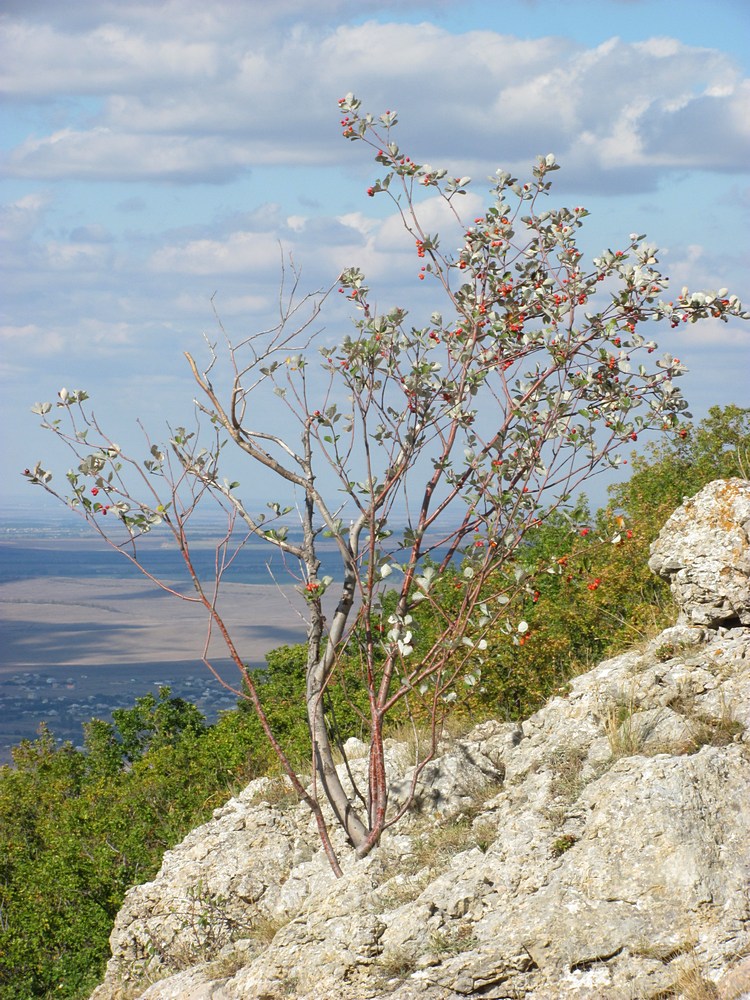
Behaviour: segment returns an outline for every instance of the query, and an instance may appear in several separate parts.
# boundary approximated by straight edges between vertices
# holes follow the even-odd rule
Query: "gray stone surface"
[[[681,620],[649,643],[600,664],[520,726],[490,721],[445,746],[424,777],[420,811],[409,814],[368,858],[358,862],[337,838],[345,876],[334,880],[306,808],[284,801],[283,790],[266,778],[252,783],[166,856],[156,880],[129,891],[111,937],[113,958],[93,1000],[329,1000],[446,1000],[514,998],[600,1000],[666,998],[735,1000],[750,995],[750,630],[738,602],[748,555],[745,508],[750,485],[736,480],[708,488],[671,519],[655,546],[660,572],[685,573],[680,583]],[[393,784],[397,800],[410,776],[406,749],[393,743],[388,757],[404,776]],[[733,543],[722,545],[711,511],[722,505]],[[364,767],[366,747],[351,744],[356,766]],[[710,579],[722,588],[711,597]],[[696,553],[671,559],[667,552]]]
[[[669,581],[674,598],[690,621],[712,627],[735,620],[745,625],[750,623],[750,481],[738,479],[713,482],[687,501],[670,517],[653,546],[649,566],[653,572]]]

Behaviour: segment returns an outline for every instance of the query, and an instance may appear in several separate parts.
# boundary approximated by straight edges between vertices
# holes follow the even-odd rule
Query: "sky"
[[[524,177],[539,154],[554,153],[562,169],[553,176],[556,199],[589,208],[584,242],[592,255],[644,232],[658,247],[674,288],[726,288],[750,304],[750,3],[739,0],[529,0],[447,0],[395,2],[332,0],[147,0],[4,0],[0,7],[0,234],[3,274],[0,306],[2,457],[0,505],[43,505],[43,492],[25,484],[20,473],[40,459],[52,468],[67,466],[29,409],[65,387],[87,389],[99,419],[125,447],[137,442],[137,418],[158,438],[166,425],[191,421],[194,387],[182,352],[206,358],[206,338],[217,339],[216,312],[231,338],[268,328],[277,311],[282,259],[294,259],[303,292],[333,286],[344,267],[361,266],[380,306],[427,304],[388,200],[365,196],[375,170],[363,147],[341,139],[337,99],[353,91],[372,112],[399,111],[399,142],[417,159],[473,178],[468,205],[477,207],[497,167]],[[681,384],[697,420],[713,405],[750,405],[750,323],[735,321],[663,331],[658,343],[691,369]],[[329,338],[351,332],[351,317],[332,295],[320,319]]]

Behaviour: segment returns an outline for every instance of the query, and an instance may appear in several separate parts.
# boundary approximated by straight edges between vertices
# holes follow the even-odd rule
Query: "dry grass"
[[[432,877],[428,869],[424,868],[416,872],[403,872],[388,881],[376,891],[376,897],[377,911],[382,913],[397,909],[407,903],[414,901],[430,883]]]
[[[677,1000],[718,1000],[719,994],[716,984],[705,978],[694,959],[691,964],[679,973],[673,987],[670,996]]]
[[[684,724],[684,736],[670,738],[662,742],[651,739],[659,717],[653,716],[650,726],[639,714],[642,709],[635,702],[633,695],[610,704],[604,710],[604,725],[609,742],[613,760],[644,753],[651,756],[662,753],[674,755],[694,754],[704,746],[728,747],[743,731],[743,725],[735,718],[732,708],[722,700],[720,715],[712,716],[701,712],[693,692],[685,690],[669,702],[666,707],[681,717]]]
[[[390,950],[382,955],[377,962],[377,966],[383,977],[388,980],[397,979],[400,983],[413,973],[417,967],[416,955],[404,948]]]
[[[565,803],[570,804],[578,798],[585,785],[582,773],[586,755],[583,749],[575,747],[570,747],[556,750],[549,759],[549,763],[553,770],[554,776],[550,785],[550,792],[554,797],[563,799]]]
[[[657,960],[667,964],[679,956],[691,953],[695,947],[697,941],[693,938],[671,944],[662,943],[656,944],[645,939],[637,945],[632,948],[633,955]]]
[[[290,918],[285,916],[274,918],[258,915],[251,922],[248,935],[252,940],[264,945],[270,944],[274,939],[280,930],[287,926],[290,922]]]
[[[722,698],[720,716],[710,716],[699,713],[694,696],[684,695],[670,703],[670,708],[684,717],[688,733],[682,753],[695,753],[703,746],[721,747],[730,745],[744,730],[742,723],[737,720],[731,706]]]
[[[398,907],[417,898],[430,882],[439,874],[446,869],[456,854],[475,848],[485,851],[498,835],[495,826],[491,822],[474,824],[468,816],[436,826],[433,820],[426,818],[411,830],[412,850],[408,855],[398,854],[385,859],[384,880],[377,893],[380,912]]]
[[[436,955],[443,956],[455,955],[470,950],[478,943],[473,931],[472,926],[466,922],[446,927],[430,936],[430,948]]]
[[[641,752],[644,745],[646,734],[642,728],[633,725],[635,710],[632,696],[628,702],[618,702],[608,707],[605,719],[605,728],[611,751],[614,760],[635,755]]]
[[[170,967],[161,966],[156,970],[149,969],[147,965],[140,963],[128,969],[128,979],[110,987],[109,1000],[138,1000],[150,986],[172,976],[176,970]]]
[[[298,805],[300,800],[286,775],[272,778],[259,790],[254,794],[250,800],[251,805],[266,803],[275,807],[282,811],[290,810]]]
[[[421,868],[425,867],[433,870],[443,870],[455,855],[476,845],[476,840],[471,823],[467,818],[459,821],[432,828],[422,836],[415,838],[413,848],[413,857],[416,864]]]
[[[250,960],[250,956],[246,950],[237,950],[223,955],[212,962],[208,968],[211,978],[219,980],[230,978],[247,966]]]
[[[682,641],[680,642],[665,642],[658,646],[654,651],[654,656],[658,662],[667,662],[679,656],[679,655],[692,648],[691,644],[687,642]]]
[[[554,826],[561,826],[566,821],[570,807],[576,800],[585,786],[586,782],[583,776],[583,768],[586,757],[585,751],[578,747],[559,748],[545,762],[552,768],[553,774],[550,782],[549,791],[551,799],[544,807],[544,814]]]
[[[476,845],[482,853],[486,853],[490,846],[497,840],[499,835],[497,823],[487,817],[473,823],[472,827],[473,835]]]

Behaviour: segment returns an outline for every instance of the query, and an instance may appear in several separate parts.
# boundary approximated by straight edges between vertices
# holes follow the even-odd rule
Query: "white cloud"
[[[194,239],[180,245],[167,245],[157,250],[151,257],[150,266],[153,271],[197,275],[222,275],[251,274],[257,279],[258,275],[279,272],[280,248],[278,237],[271,233],[252,231],[235,231],[223,239]]]
[[[6,350],[13,351],[23,350],[26,355],[35,356],[47,356],[59,353],[65,348],[65,338],[59,331],[47,329],[32,323],[22,325],[6,325],[0,326],[0,341],[4,343]]]
[[[335,97],[354,88],[376,112],[397,103],[415,146],[431,159],[461,156],[457,169],[471,163],[484,172],[501,164],[514,169],[551,149],[582,178],[588,171],[618,174],[633,168],[632,184],[648,186],[659,171],[685,166],[730,170],[745,169],[748,151],[747,83],[732,60],[716,50],[691,48],[670,37],[631,43],[614,38],[594,48],[549,36],[528,40],[489,31],[473,31],[460,35],[430,23],[300,24],[284,33],[263,25],[245,33],[238,28],[235,5],[220,5],[202,13],[202,42],[190,35],[190,25],[171,20],[172,6],[167,3],[134,24],[131,12],[76,32],[24,21],[8,23],[9,57],[3,71],[7,91],[21,101],[96,95],[105,102],[84,121],[18,143],[8,156],[5,169],[12,175],[38,178],[147,179],[224,182],[257,164],[329,163],[341,155],[335,139]],[[708,134],[709,142],[685,138]]]
[[[80,94],[106,94],[112,88],[127,86],[149,87],[162,83],[176,84],[203,81],[216,75],[218,68],[218,53],[214,45],[174,37],[174,30],[156,33],[151,38],[122,24],[104,23],[88,31],[76,33],[57,30],[46,24],[39,25],[22,21],[6,23],[3,69],[0,73],[0,82],[5,93],[14,96],[47,96],[56,91]]]
[[[707,289],[715,292],[729,284],[726,275],[727,257],[718,258],[702,244],[690,244],[669,256],[669,272],[680,277],[680,286],[685,285],[692,289]],[[730,287],[729,292],[746,298],[750,290],[745,272],[743,283],[744,287]],[[670,294],[677,294],[678,289],[672,285]],[[726,329],[726,325],[720,322],[719,327]]]
[[[268,294],[239,294],[219,297],[218,302],[221,316],[241,316],[269,314],[279,298],[274,289]],[[182,295],[176,304],[185,312],[190,311],[194,315],[199,315],[206,312],[206,300],[198,296],[186,297]]]
[[[564,169],[554,176],[553,200],[586,204],[594,213],[584,234],[595,252],[641,225],[663,246],[675,284],[714,288],[724,284],[748,298],[745,273],[742,214],[750,203],[740,181],[724,175],[747,170],[750,121],[747,74],[725,52],[688,46],[678,37],[606,40],[604,13],[597,32],[574,24],[568,38],[544,35],[546,19],[515,7],[502,30],[464,30],[454,4],[410,3],[349,0],[278,0],[272,4],[187,0],[99,0],[5,0],[0,28],[7,50],[0,57],[0,75],[7,94],[4,168],[9,191],[0,221],[8,261],[0,336],[16,370],[3,397],[7,419],[17,426],[21,409],[63,384],[97,388],[113,420],[134,409],[161,420],[192,400],[181,352],[204,350],[203,332],[216,335],[211,298],[232,337],[271,326],[277,316],[283,254],[291,254],[302,273],[300,291],[329,287],[345,265],[363,268],[379,308],[403,304],[417,324],[442,304],[434,282],[416,280],[422,262],[388,200],[363,193],[378,171],[367,148],[342,142],[335,99],[353,89],[373,112],[397,108],[402,124],[396,136],[410,155],[474,178],[469,195],[455,202],[465,222],[483,211],[488,176],[500,165],[525,177],[537,154],[553,151]],[[694,389],[706,406],[746,394],[747,324],[706,324],[656,334],[693,369]],[[450,254],[461,236],[431,192],[420,190],[420,217],[427,232],[441,231],[441,248]],[[350,328],[352,313],[343,294],[329,297],[320,321],[332,343]],[[165,390],[149,392],[154,370]],[[516,23],[528,38],[507,34]],[[398,24],[380,13],[396,10]]]
[[[406,232],[400,214],[393,209],[383,219],[359,211],[330,218],[308,219],[300,216],[292,218],[292,224],[283,229],[275,206],[268,207],[248,218],[251,228],[236,229],[222,236],[190,238],[179,242],[167,242],[152,254],[148,266],[157,273],[234,276],[251,275],[254,281],[279,278],[282,254],[304,262],[310,282],[332,283],[346,266],[355,265],[361,268],[370,280],[397,281],[420,271],[415,249],[415,237]],[[455,198],[461,221],[443,199],[433,196],[418,202],[419,223],[425,232],[441,234],[441,250],[450,255],[459,244],[463,226],[470,224],[477,213],[484,210],[484,200],[477,193]]]
[[[743,81],[729,92],[724,88],[713,88],[673,109],[656,115],[652,108],[648,115],[644,115],[642,126],[644,160],[675,166],[714,170],[732,169],[750,157],[750,81]]]
[[[17,243],[30,238],[42,219],[51,199],[48,193],[35,192],[24,196],[14,202],[0,206],[0,240]]]
[[[110,180],[155,180],[224,182],[249,167],[247,149],[229,146],[217,137],[195,138],[184,135],[159,135],[116,131],[108,127],[99,126],[87,131],[64,129],[40,139],[29,139],[14,150],[7,160],[6,168],[10,174],[21,177],[48,178],[80,178]]]
[[[47,265],[54,270],[101,270],[110,265],[113,259],[112,251],[110,247],[100,242],[68,242],[50,241],[44,245],[45,256]]]

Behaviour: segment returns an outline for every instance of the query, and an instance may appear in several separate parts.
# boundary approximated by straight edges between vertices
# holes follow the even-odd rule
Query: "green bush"
[[[138,700],[132,709],[118,710],[114,724],[95,719],[87,727],[84,750],[58,744],[45,726],[36,740],[22,742],[14,751],[14,766],[0,768],[0,999],[25,1000],[41,997],[81,998],[87,996],[102,976],[113,921],[128,887],[154,877],[164,852],[258,772],[252,755],[253,737],[243,713],[227,713],[215,726],[207,727],[196,707],[161,690],[158,701],[151,695]]]
[[[631,456],[631,478],[609,488],[609,504],[592,516],[584,499],[572,517],[553,516],[530,536],[525,561],[529,567],[542,563],[556,571],[535,576],[527,589],[520,613],[530,628],[524,635],[505,633],[500,624],[488,638],[480,684],[464,693],[464,715],[522,719],[536,710],[571,677],[594,666],[598,661],[652,636],[673,621],[676,613],[667,585],[648,570],[649,548],[667,519],[680,503],[716,478],[746,477],[750,466],[750,410],[731,405],[724,408],[714,407],[697,427],[688,424],[674,439],[650,446],[644,454]],[[415,614],[420,652],[427,648],[440,625],[426,601]],[[448,606],[453,591],[458,596],[463,585],[460,572],[447,572],[440,580],[439,605]]]
[[[567,679],[591,667],[602,659],[652,636],[672,622],[677,614],[667,585],[648,570],[649,549],[668,517],[685,499],[716,478],[747,477],[750,451],[750,410],[731,405],[724,408],[714,407],[697,427],[687,425],[675,439],[650,446],[643,455],[632,455],[630,479],[609,488],[609,503],[581,529],[557,518],[541,527],[533,539],[530,565],[540,554],[559,571],[536,578],[523,611],[529,627],[522,644],[514,645],[505,635],[496,634],[489,643],[479,703],[489,715],[520,718],[530,713]],[[585,506],[576,521],[586,522]]]

